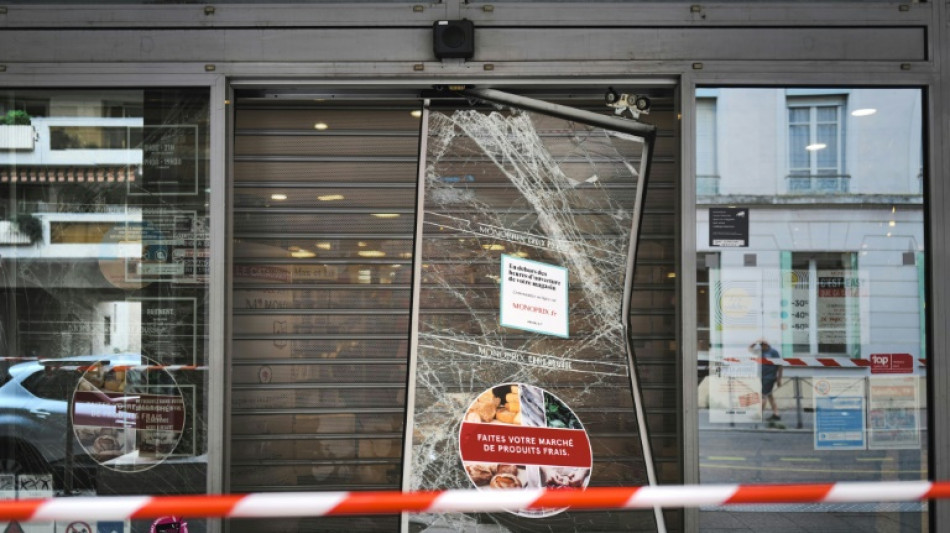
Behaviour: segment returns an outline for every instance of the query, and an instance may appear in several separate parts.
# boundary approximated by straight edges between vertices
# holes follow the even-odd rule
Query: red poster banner
[[[870,358],[871,362],[871,374],[909,374],[914,372],[914,359],[911,354],[903,353],[896,353],[894,354],[871,354]]]
[[[74,426],[82,426],[158,430],[183,431],[185,414],[184,402],[181,396],[130,394],[101,391],[78,391],[74,394],[73,421]]]
[[[460,433],[460,448],[462,461],[531,465],[544,465],[585,468],[590,468],[592,463],[591,448],[586,431],[579,430],[519,426],[487,423],[463,422]]]

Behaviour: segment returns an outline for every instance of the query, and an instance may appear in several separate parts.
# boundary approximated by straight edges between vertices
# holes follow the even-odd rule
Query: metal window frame
[[[939,6],[939,2],[861,2],[857,0],[827,3],[823,2],[713,2],[700,5],[688,2],[503,2],[449,0],[427,3],[409,1],[347,4],[298,3],[238,3],[166,5],[92,3],[65,0],[60,4],[8,4],[0,15],[0,28],[76,28],[76,21],[87,21],[88,28],[143,28],[156,27],[211,28],[268,26],[273,27],[298,27],[305,25],[324,27],[349,27],[422,26],[430,28],[437,19],[471,19],[477,27],[505,26],[515,22],[523,26],[546,27],[563,25],[609,27],[627,26],[634,20],[638,26],[671,27],[686,25],[701,25],[709,27],[745,27],[785,25],[799,21],[810,26],[829,27],[878,25],[895,26],[926,25]]]
[[[225,108],[227,85],[225,76],[209,74],[192,76],[138,75],[116,75],[92,73],[86,76],[73,77],[61,76],[12,76],[0,78],[0,89],[77,89],[100,88],[168,88],[183,87],[204,88],[208,90],[209,104],[209,186],[210,248],[208,293],[209,301],[208,332],[208,364],[210,368],[223,368],[225,359],[225,314],[215,310],[223,309],[226,296],[225,274],[227,262],[225,253],[226,221],[226,200],[224,192],[227,184],[226,173],[226,123]],[[207,441],[208,453],[206,487],[209,493],[222,493],[225,470],[223,461],[214,456],[223,449],[224,437],[222,429],[225,421],[224,403],[207,401]],[[226,389],[224,372],[208,372],[208,399],[223,397]],[[208,520],[209,530],[214,533],[220,530],[220,521]]]
[[[808,109],[808,122],[793,124],[797,126],[807,126],[809,133],[808,144],[816,143],[818,136],[818,126],[830,122],[822,122],[818,120],[818,108],[824,107],[835,108],[836,115],[835,126],[835,138],[837,147],[835,155],[835,175],[840,176],[847,173],[846,146],[846,125],[849,94],[844,94],[821,96],[785,96],[786,119],[785,126],[786,147],[787,153],[785,158],[786,170],[785,174],[791,175],[792,139],[790,130],[793,125],[788,112],[794,109]],[[808,174],[801,177],[820,177],[818,163],[819,151],[812,151],[807,154],[809,162]]]
[[[697,71],[684,74],[681,85],[683,110],[681,158],[683,175],[680,193],[682,230],[681,261],[682,287],[695,287],[697,246],[696,221],[696,168],[692,156],[696,144],[695,104],[697,89],[717,87],[775,87],[805,86],[816,87],[917,88],[922,92],[925,161],[924,230],[927,252],[926,257],[927,313],[923,318],[927,332],[926,354],[947,353],[950,348],[950,306],[950,281],[936,274],[950,267],[949,242],[944,238],[950,219],[942,205],[950,205],[950,188],[947,184],[950,147],[950,122],[946,116],[950,109],[945,103],[950,96],[950,83],[942,79],[938,68],[912,69],[881,75],[862,73],[845,74],[817,65],[805,72],[791,70],[769,73],[755,72],[751,65],[736,63],[712,73]],[[695,293],[684,291],[681,298],[682,360],[684,465],[684,484],[699,484],[698,381],[697,377],[698,351],[696,332],[698,302]],[[950,359],[930,357],[928,371],[929,479],[947,479],[950,472],[950,425],[935,415],[950,409]],[[930,501],[929,520],[932,531],[937,531],[942,524],[950,523],[950,501]],[[699,531],[699,509],[689,508],[685,515],[685,531]],[[939,59],[945,68],[950,68],[950,53]]]
[[[472,100],[480,100],[636,136],[643,139],[640,172],[632,214],[632,221],[621,309],[621,316],[631,392],[638,425],[638,433],[649,485],[657,485],[657,479],[641,386],[630,334],[630,302],[646,193],[657,130],[655,126],[637,121],[597,113],[490,88],[464,88],[457,93]],[[410,344],[402,482],[403,490],[410,490],[411,464],[415,401],[415,374],[418,358],[418,346],[423,238],[423,224],[425,216],[425,162],[427,155],[428,119],[431,100],[425,99],[423,109],[421,134],[419,149],[419,166],[415,236]],[[664,511],[659,507],[653,507],[658,533],[667,532]],[[408,531],[408,516],[402,513],[402,531]]]

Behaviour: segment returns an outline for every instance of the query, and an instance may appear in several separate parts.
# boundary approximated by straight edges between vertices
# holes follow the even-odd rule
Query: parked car
[[[83,373],[76,368],[89,366],[99,362],[108,366],[142,364],[142,357],[137,354],[112,354],[100,356],[83,356],[23,362],[10,366],[3,375],[0,387],[0,473],[19,474],[53,474],[56,490],[63,490],[68,471],[71,489],[91,488],[96,462],[88,456],[82,445],[75,437],[69,423],[69,402]],[[67,434],[71,437],[71,453],[67,454]]]

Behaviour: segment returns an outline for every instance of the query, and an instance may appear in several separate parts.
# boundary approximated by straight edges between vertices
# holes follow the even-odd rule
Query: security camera
[[[637,110],[644,113],[649,111],[651,105],[651,101],[645,96],[640,95],[636,95],[635,98],[634,104]]]
[[[621,115],[625,111],[629,111],[632,118],[636,119],[642,114],[648,114],[651,106],[651,101],[647,96],[623,93],[618,93],[614,88],[610,87],[605,94],[605,104],[609,107],[614,108],[617,115]]]

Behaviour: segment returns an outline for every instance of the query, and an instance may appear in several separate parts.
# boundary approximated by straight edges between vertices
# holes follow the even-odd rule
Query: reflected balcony
[[[849,192],[850,188],[850,175],[819,174],[815,175],[803,174],[794,174],[786,176],[787,188],[787,194],[844,194]]]
[[[696,180],[696,194],[699,196],[714,196],[719,194],[720,186],[720,175],[706,175],[698,174]]]

